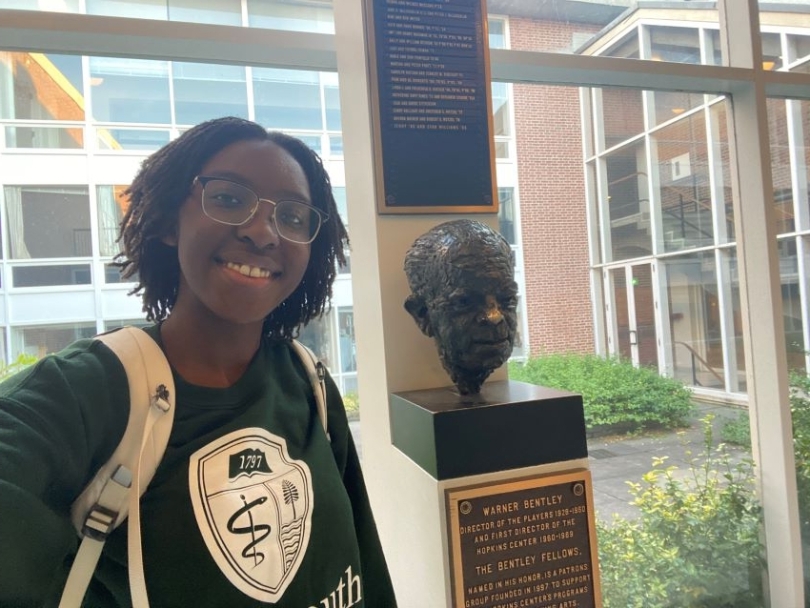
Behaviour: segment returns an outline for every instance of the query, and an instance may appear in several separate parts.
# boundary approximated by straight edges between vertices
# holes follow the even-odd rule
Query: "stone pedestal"
[[[509,380],[486,383],[478,396],[461,396],[454,387],[393,393],[389,398],[392,444],[426,474],[425,486],[434,489],[442,542],[446,605],[455,608],[490,608],[513,605],[594,608],[601,606],[591,479],[588,467],[583,403],[579,395]],[[439,556],[425,556],[430,562]]]
[[[525,383],[507,380],[485,383],[477,396],[462,396],[452,387],[396,393],[391,396],[390,408],[392,443],[434,478],[440,480],[566,461],[587,457],[584,414],[581,396]]]

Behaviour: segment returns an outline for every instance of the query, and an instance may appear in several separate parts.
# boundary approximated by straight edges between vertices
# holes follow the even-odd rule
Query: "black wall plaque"
[[[486,12],[483,0],[367,0],[369,32],[375,135],[378,146],[378,176],[385,192],[377,207],[381,213],[497,212],[498,204],[495,178]]]
[[[498,608],[504,606],[531,606],[539,608],[600,608],[601,601],[590,471],[582,470],[563,474],[448,490],[446,494],[454,608]]]

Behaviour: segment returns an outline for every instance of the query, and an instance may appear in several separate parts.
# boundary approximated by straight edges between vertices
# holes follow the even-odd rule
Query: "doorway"
[[[609,296],[606,306],[606,313],[608,332],[608,346],[610,354],[631,360],[636,367],[643,366],[658,369],[658,337],[655,320],[655,304],[652,266],[650,262],[616,265],[605,269],[606,292]]]

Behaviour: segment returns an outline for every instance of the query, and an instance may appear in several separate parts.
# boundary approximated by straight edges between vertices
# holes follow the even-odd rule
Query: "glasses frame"
[[[201,186],[200,204],[205,215],[211,220],[224,225],[241,226],[250,222],[254,217],[259,207],[259,203],[264,202],[273,205],[273,212],[272,216],[273,226],[277,235],[287,241],[299,244],[310,244],[315,240],[324,224],[329,218],[329,214],[308,203],[292,199],[284,199],[277,201],[259,197],[253,189],[233,179],[214,176],[197,175],[192,182]],[[228,222],[211,216],[207,211],[204,202],[206,185],[212,181],[224,181],[238,186],[248,191],[255,197],[256,201],[249,215],[244,221],[237,223]],[[278,204],[284,202],[292,202],[306,207],[315,212],[320,221],[309,241],[297,241],[283,235],[279,229],[276,217],[276,211]]]

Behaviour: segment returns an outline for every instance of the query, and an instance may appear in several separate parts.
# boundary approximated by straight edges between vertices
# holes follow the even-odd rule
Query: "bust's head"
[[[460,219],[440,224],[416,239],[406,255],[404,267],[412,294],[405,300],[405,307],[424,334],[435,339],[442,364],[461,394],[477,394],[485,379],[508,359],[513,349],[516,330],[517,285],[514,280],[514,266],[511,248],[502,236],[483,223],[474,220]]]

